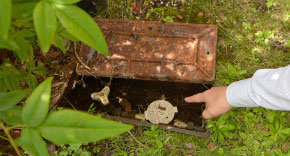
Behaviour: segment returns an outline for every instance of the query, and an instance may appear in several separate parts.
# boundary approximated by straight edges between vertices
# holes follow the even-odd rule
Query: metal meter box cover
[[[217,25],[206,25],[182,23],[165,23],[154,21],[140,21],[108,19],[95,19],[104,34],[109,50],[109,56],[105,56],[97,52],[85,44],[81,45],[79,56],[83,63],[77,67],[77,73],[80,75],[120,78],[124,78],[148,80],[175,81],[201,83],[213,81],[215,77],[216,55],[217,33]]]

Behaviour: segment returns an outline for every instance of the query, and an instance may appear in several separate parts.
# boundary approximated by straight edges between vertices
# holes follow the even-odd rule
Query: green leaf
[[[34,37],[35,35],[35,33],[28,29],[23,29],[18,32],[21,33],[22,36],[25,37]]]
[[[4,78],[8,76],[9,75],[7,71],[1,70],[0,71],[0,78]]]
[[[48,153],[45,141],[43,140],[39,134],[39,132],[32,128],[26,128],[22,130],[20,138],[17,139],[16,142],[19,145],[26,151],[31,155],[36,156],[49,156],[49,153]]]
[[[28,93],[28,90],[14,90],[16,91],[11,91],[7,93],[0,93],[0,111],[6,110],[14,106],[20,102],[21,100],[25,98]]]
[[[18,90],[22,89],[20,85],[19,81],[16,75],[12,74],[9,74],[9,76],[5,78],[4,79],[5,85],[6,83],[7,88],[13,91],[14,90]]]
[[[41,0],[12,0],[13,5],[16,4],[27,2],[39,2]]]
[[[266,148],[271,146],[275,144],[275,141],[274,141],[270,139],[265,139],[261,144],[261,145],[266,147]]]
[[[0,92],[7,92],[7,87],[4,81],[0,80]]]
[[[8,36],[9,28],[10,28],[11,16],[12,4],[11,0],[0,0],[0,35],[5,38],[9,37]]]
[[[1,35],[0,37],[0,49],[6,49],[14,51],[15,50],[19,49],[16,43],[10,39],[4,39]]]
[[[286,128],[281,130],[280,129],[280,133],[290,136],[290,128]]]
[[[26,2],[20,2],[14,3],[13,1],[12,7],[13,5],[12,10],[12,18],[15,19],[20,19],[24,18],[31,17],[33,13],[33,11],[37,3],[38,2],[30,2],[24,1]]]
[[[40,66],[36,66],[32,71],[34,73],[40,76],[46,76],[46,70],[44,66],[38,65]]]
[[[19,58],[22,64],[24,63],[27,57],[29,52],[29,48],[31,47],[30,43],[23,37],[21,33],[18,33],[15,38],[15,41],[20,48],[21,49],[16,50],[17,55]]]
[[[97,51],[104,54],[104,55],[108,55],[108,49],[107,44],[98,25],[97,24],[86,12],[79,8],[75,6],[71,5],[62,5],[54,4],[53,7],[59,20],[65,29],[74,36],[85,43],[90,46]]]
[[[47,118],[41,126],[38,127],[43,137],[57,144],[69,144],[82,143],[84,144],[90,142],[95,141],[120,134],[129,130],[134,126],[131,125],[123,124],[113,121],[103,119],[99,116],[95,116],[85,113],[77,111],[69,110],[63,110],[50,113]]]
[[[50,0],[51,2],[61,4],[73,4],[78,2],[82,0]]]
[[[63,37],[69,40],[74,41],[80,41],[78,39],[71,34],[65,30],[63,32],[62,30],[59,34]]]
[[[26,65],[28,71],[31,72],[32,72],[32,71],[35,67],[35,61],[32,59],[28,61]]]
[[[218,125],[218,129],[221,131],[228,131],[236,129],[234,125],[228,124],[226,125]]]
[[[259,31],[254,34],[259,38],[263,37],[264,34],[263,31]]]
[[[270,113],[269,111],[266,117],[270,123],[274,123],[273,122],[276,115],[276,113],[272,111]]]
[[[54,46],[58,47],[64,54],[66,51],[65,47],[65,43],[62,37],[57,34],[55,34],[53,42],[52,42]]]
[[[51,92],[51,88],[52,76],[44,81],[38,86],[34,89],[32,93],[26,101],[25,105],[24,106],[22,116],[24,123],[30,125],[28,126],[34,127],[39,125],[44,121],[46,117],[48,112],[50,99]]]
[[[36,77],[32,74],[28,74],[27,79],[27,84],[28,84],[30,89],[34,89],[37,85],[37,81]]]
[[[57,22],[55,14],[50,5],[45,1],[40,1],[36,6],[33,13],[34,24],[40,47],[44,52],[47,52],[49,49],[57,27]]]
[[[225,142],[224,135],[222,133],[218,133],[218,141],[223,144]]]
[[[15,106],[9,109],[4,111],[0,111],[0,116],[3,120],[5,123],[13,125],[18,124],[23,124],[21,113],[22,113],[22,107],[18,106]]]
[[[21,29],[25,28],[30,29],[32,26],[33,28],[33,20],[32,22],[33,18],[31,17],[27,17],[29,18],[24,18],[15,20],[13,21],[13,25],[15,25],[15,26],[20,28]]]
[[[6,60],[0,67],[0,68],[2,72],[0,72],[0,78],[3,78],[4,82],[5,85],[7,89],[10,89],[10,91],[16,90],[20,90],[22,89],[19,82],[19,78],[17,78],[21,75],[20,70],[17,70],[10,62]]]

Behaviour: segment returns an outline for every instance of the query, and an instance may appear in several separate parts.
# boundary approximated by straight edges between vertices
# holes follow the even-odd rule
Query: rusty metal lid
[[[102,30],[109,47],[109,56],[104,56],[83,43],[79,53],[80,58],[84,64],[77,66],[77,74],[83,75],[119,78],[126,78],[148,80],[175,81],[190,82],[200,83],[213,81],[215,77],[216,55],[217,33],[217,25],[207,25],[180,23],[164,23],[153,21],[139,21],[108,19],[97,19],[96,21]]]

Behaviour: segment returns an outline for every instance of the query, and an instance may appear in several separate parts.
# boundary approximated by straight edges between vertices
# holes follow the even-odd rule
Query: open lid
[[[216,55],[217,33],[217,25],[207,25],[180,23],[164,23],[153,21],[139,21],[108,19],[97,19],[96,21],[103,32],[109,48],[109,56],[105,56],[97,52],[85,44],[82,44],[79,54],[81,60],[87,67],[80,65],[76,68],[79,75],[98,76],[103,77],[124,78],[148,80],[176,81],[202,83],[213,81],[215,77]]]

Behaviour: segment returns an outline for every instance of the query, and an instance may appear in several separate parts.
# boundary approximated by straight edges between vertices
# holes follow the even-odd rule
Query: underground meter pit
[[[177,107],[178,111],[174,116],[174,119],[168,125],[173,125],[175,120],[179,120],[188,123],[188,122],[193,123],[197,127],[202,125],[202,120],[201,115],[203,107],[203,103],[186,103],[184,100],[185,97],[190,96],[194,94],[202,92],[211,87],[210,85],[197,84],[191,83],[179,82],[175,82],[147,80],[140,80],[128,79],[114,78],[111,80],[109,100],[110,104],[104,106],[100,101],[92,100],[91,95],[92,93],[101,91],[103,88],[109,84],[110,80],[109,78],[99,78],[97,79],[93,77],[80,77],[78,82],[75,87],[75,88],[67,92],[60,101],[59,106],[71,108],[72,106],[76,108],[84,111],[88,111],[91,105],[94,104],[95,112],[112,116],[116,116],[125,117],[131,119],[135,119],[135,114],[144,114],[148,107],[153,101],[167,99],[165,100],[169,102],[175,107]],[[124,108],[119,104],[119,97],[123,98],[131,103],[132,107],[130,112],[126,112]]]

